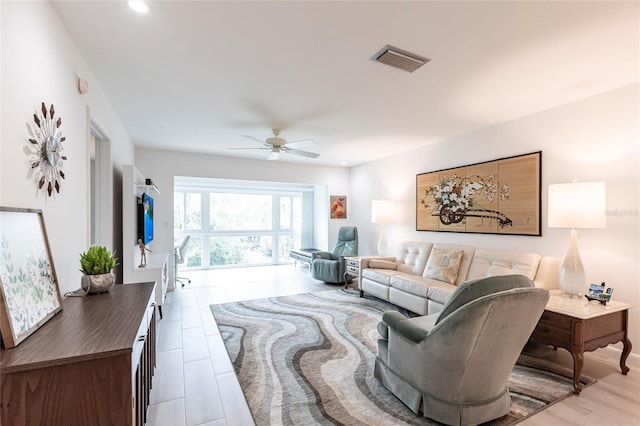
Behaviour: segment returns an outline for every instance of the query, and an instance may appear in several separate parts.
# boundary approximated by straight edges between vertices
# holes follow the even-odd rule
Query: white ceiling
[[[249,135],[262,139],[272,136],[270,128],[283,128],[281,136],[289,140],[314,139],[318,146],[304,149],[321,153],[315,160],[283,153],[279,160],[331,165],[356,165],[557,106],[639,81],[639,2],[563,2],[483,2],[387,2],[153,1],[148,15],[134,14],[123,1],[62,1],[52,2],[136,146],[251,158],[267,158],[267,151],[233,151],[226,148],[261,146],[240,135]],[[433,59],[412,74],[368,60],[386,43]]]

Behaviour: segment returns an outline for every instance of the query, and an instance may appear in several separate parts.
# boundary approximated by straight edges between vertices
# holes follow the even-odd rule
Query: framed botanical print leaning
[[[541,151],[527,154],[459,167],[420,174],[416,178],[416,231],[437,231],[541,236]]]
[[[14,347],[30,335],[62,309],[62,300],[49,245],[42,211],[38,210],[0,207],[0,331],[5,348]]]

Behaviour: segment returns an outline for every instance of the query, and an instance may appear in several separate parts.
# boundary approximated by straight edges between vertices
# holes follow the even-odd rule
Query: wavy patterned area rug
[[[313,293],[215,305],[211,308],[244,393],[257,425],[301,425],[324,424],[359,425],[433,425],[437,423],[414,414],[372,377],[378,335],[376,327],[384,311],[393,309],[405,313],[401,309],[373,297],[360,298],[355,290],[348,289]],[[514,424],[560,400],[572,395],[571,370],[523,355],[510,377],[509,386],[512,396],[512,407],[509,415],[490,423],[494,425],[509,425]],[[583,377],[583,386],[593,384],[594,380]]]

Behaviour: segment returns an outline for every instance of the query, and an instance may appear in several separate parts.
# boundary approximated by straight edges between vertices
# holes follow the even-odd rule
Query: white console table
[[[169,253],[147,253],[147,267],[137,267],[140,263],[140,255],[139,251],[135,257],[135,265],[133,272],[133,279],[132,283],[149,282],[154,281],[156,284],[156,305],[159,311],[160,317],[162,320],[162,306],[166,295],[168,284],[168,265]]]

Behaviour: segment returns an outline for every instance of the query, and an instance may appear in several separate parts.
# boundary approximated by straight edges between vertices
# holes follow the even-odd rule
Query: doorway
[[[111,155],[111,142],[105,134],[91,118],[90,123],[89,152],[90,200],[89,218],[90,228],[90,245],[98,245],[105,246],[110,250],[114,250],[113,229],[114,218],[113,189],[113,167]]]

